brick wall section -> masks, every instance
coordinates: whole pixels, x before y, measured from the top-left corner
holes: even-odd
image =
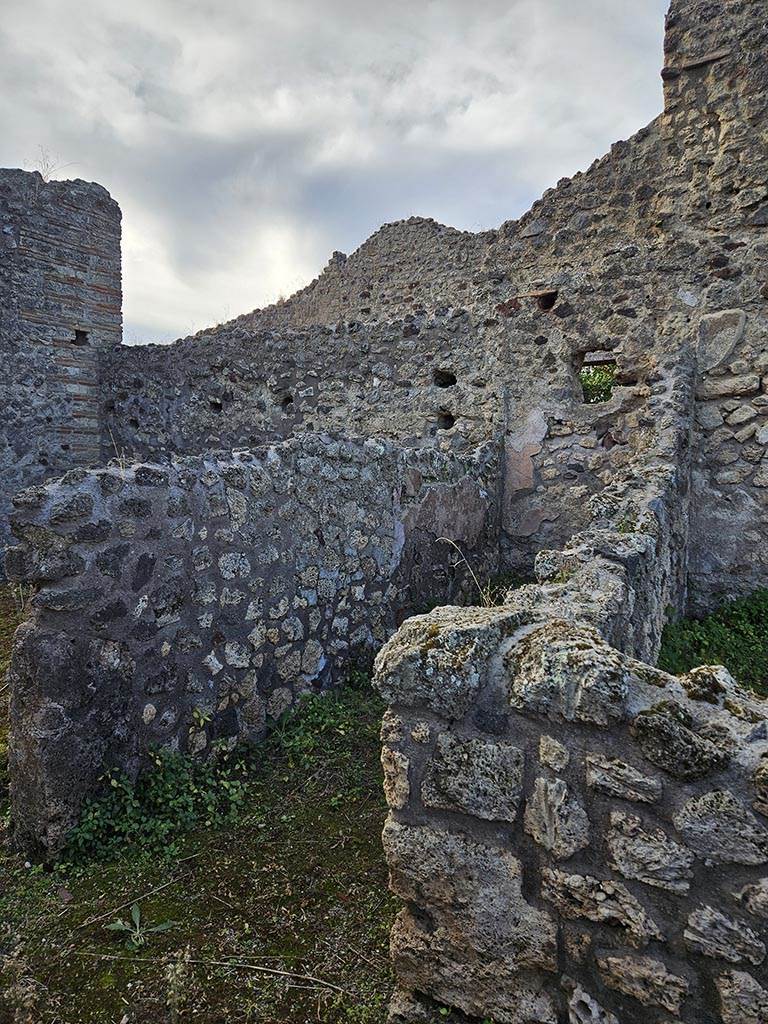
[[[101,186],[80,181],[44,182],[38,173],[0,169],[0,358],[4,370],[0,380],[0,402],[4,411],[0,427],[0,551],[10,539],[8,527],[12,495],[24,487],[60,474],[72,466],[101,462],[101,406],[96,352],[119,345],[121,337],[120,209]]]
[[[41,856],[55,853],[105,768],[118,767],[133,777],[158,743],[201,755],[215,743],[258,738],[304,691],[327,688],[358,658],[365,662],[408,613],[467,591],[467,571],[443,536],[458,543],[482,578],[496,570],[498,553],[498,448],[492,445],[464,459],[431,451],[409,451],[371,440],[359,443],[307,436],[238,455],[213,454],[161,464],[72,471],[61,480],[19,494],[13,526],[19,545],[8,554],[8,574],[36,588],[31,619],[18,631],[11,670],[11,788],[15,842]]]

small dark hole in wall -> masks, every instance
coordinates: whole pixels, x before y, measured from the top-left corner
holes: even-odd
[[[223,412],[223,404],[220,398],[210,398],[209,401],[209,406],[212,411],[217,412]]]
[[[74,333],[75,335],[73,344],[81,346],[89,344],[88,332],[80,329],[76,329]]]
[[[294,403],[294,397],[290,394],[285,394],[282,398],[280,403],[281,407],[286,413],[290,413],[293,411]]]
[[[138,419],[134,418],[129,418],[129,425],[134,429],[138,429],[140,424],[139,423]]]
[[[456,420],[455,416],[449,412],[441,410],[438,414],[437,421],[437,426],[438,430],[449,431],[454,427]]]
[[[433,372],[433,380],[435,385],[440,388],[449,388],[455,386],[457,383],[456,375],[452,371],[444,369],[435,369]]]
[[[582,389],[584,403],[589,404],[599,404],[609,401],[612,396],[617,367],[615,360],[599,358],[600,354],[588,354],[579,372],[579,379]]]
[[[553,291],[543,292],[537,296],[537,302],[538,308],[542,311],[549,311],[553,309],[558,299],[558,291],[554,290]]]

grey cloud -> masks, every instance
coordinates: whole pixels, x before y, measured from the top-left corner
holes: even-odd
[[[384,221],[419,213],[476,231],[517,215],[558,178],[584,168],[613,142],[647,123],[661,109],[660,69],[664,0],[475,0],[388,0],[280,0],[134,0],[127,12],[123,0],[5,0],[0,40],[0,163],[31,166],[39,144],[68,164],[61,175],[100,180],[124,206],[125,309],[127,336],[166,338],[269,302],[304,283],[319,271],[334,248],[352,249]]]

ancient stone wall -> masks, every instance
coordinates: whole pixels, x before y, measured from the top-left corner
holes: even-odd
[[[500,1024],[668,1024],[739,1024],[764,1020],[768,989],[766,950],[768,835],[768,706],[740,690],[722,668],[702,668],[675,679],[617,652],[591,628],[528,613],[515,608],[441,610],[409,622],[379,656],[378,686],[391,705],[382,728],[385,787],[391,811],[383,835],[393,891],[405,902],[392,931],[392,956],[398,984],[390,1018],[392,1024],[492,1020]]]
[[[56,851],[106,767],[117,767],[134,777],[152,748],[161,745],[198,754],[239,737],[255,740],[306,690],[325,688],[358,660],[366,661],[408,613],[467,592],[471,582],[448,537],[463,549],[482,578],[496,571],[498,552],[498,448],[492,445],[463,458],[426,450],[404,450],[377,441],[353,442],[307,435],[241,454],[213,453],[166,463],[71,471],[61,481],[27,490],[17,497],[13,528],[19,543],[8,555],[8,574],[35,587],[32,616],[17,634],[11,676],[11,788],[16,842],[43,856]]]
[[[561,545],[584,520],[583,505],[631,456],[635,437],[649,428],[644,400],[685,346],[701,337],[700,421],[690,571],[692,611],[704,610],[729,597],[750,592],[765,578],[768,543],[768,497],[766,493],[766,288],[768,174],[764,126],[768,118],[767,24],[761,0],[675,0],[669,13],[665,47],[665,109],[658,119],[582,172],[550,189],[523,217],[476,236],[416,218],[384,227],[348,258],[338,253],[318,280],[286,302],[235,321],[252,332],[260,326],[310,325],[352,318],[363,322],[459,304],[484,328],[503,322],[508,358],[501,375],[505,379],[508,427],[504,557],[512,567],[525,567],[541,547]],[[614,354],[623,388],[612,405],[592,410],[581,408],[575,373],[586,353]],[[548,309],[540,309],[542,292],[557,297]],[[215,341],[218,330],[201,335]]]
[[[73,466],[99,463],[101,456],[101,428],[97,352],[121,343],[120,209],[101,186],[80,181],[45,182],[38,173],[2,169],[0,179],[0,387],[0,551],[9,540],[8,525],[12,495],[24,487],[59,474]]]
[[[319,681],[356,646],[331,626],[346,619],[376,643],[424,598],[450,592],[452,553],[434,543],[441,532],[455,538],[480,576],[499,555],[504,568],[535,570],[539,581],[509,599],[521,615],[595,630],[625,656],[654,661],[666,618],[755,589],[768,568],[768,337],[766,124],[768,27],[762,0],[675,0],[669,17],[665,59],[665,110],[653,124],[544,196],[522,218],[476,235],[417,218],[385,226],[348,258],[336,253],[320,279],[287,301],[167,346],[119,347],[119,210],[102,189],[79,182],[45,184],[38,176],[6,171],[0,177],[3,252],[0,262],[0,346],[9,374],[0,385],[9,412],[0,436],[1,504],[16,489],[72,467],[117,459],[115,468],[75,476],[19,497],[16,528],[23,542],[8,563],[15,577],[39,585],[34,622],[21,634],[14,673],[17,807],[31,806],[27,838],[55,847],[74,812],[63,795],[46,796],[48,783],[71,759],[85,780],[106,752],[104,721],[115,726],[112,710],[84,698],[78,672],[116,688],[116,761],[136,769],[149,738],[202,746],[188,719],[198,691],[186,694],[185,672],[198,677],[205,657],[217,709],[205,742],[243,732],[241,709],[262,706],[237,687],[249,672],[264,703],[284,674]],[[246,646],[250,587],[266,602],[279,593],[299,602],[301,631],[285,638],[263,612],[276,640],[264,663],[228,664],[226,644]],[[318,621],[296,580],[310,557],[341,581]],[[615,360],[615,387],[608,402],[585,405],[578,372],[594,359]],[[363,567],[346,538],[351,520],[374,547],[400,551],[387,574],[375,558]],[[198,606],[197,579],[215,586],[220,628]],[[174,695],[161,707],[145,691],[161,666],[176,660],[159,692]],[[248,575],[224,582],[219,557],[244,555]],[[302,652],[319,646],[326,661],[316,678],[302,667]],[[51,755],[24,745],[23,736],[45,736]],[[386,596],[372,602],[348,564],[370,585]],[[44,688],[66,678],[65,703]],[[478,445],[491,445],[494,457],[472,456]],[[71,754],[82,741],[84,762]]]
[[[502,609],[442,609],[407,622],[377,657],[377,684],[390,707],[383,726],[385,787],[391,812],[383,835],[394,890],[405,903],[392,932],[392,949],[398,984],[391,1015],[392,1024],[473,1019],[508,1024],[639,1024],[646,1021],[735,1024],[766,1020],[765,867],[768,862],[768,705],[742,692],[722,668],[702,668],[676,680],[651,667],[668,606],[701,608],[765,582],[766,416],[765,141],[767,21],[763,4],[742,0],[719,4],[679,0],[670,10],[666,50],[666,109],[660,121],[534,207],[531,217],[502,228],[531,268],[578,256],[575,232],[594,244],[588,272],[527,280],[532,286],[554,288],[570,308],[563,320],[564,351],[611,350],[629,389],[618,392],[626,419],[604,424],[626,452],[584,507],[585,528],[560,551],[538,551],[538,584],[509,594]],[[538,402],[520,438],[507,446],[506,502],[516,472],[529,486],[511,512],[546,512],[550,493],[537,491],[558,434],[554,391]],[[564,434],[591,437],[588,416],[574,418],[572,400]],[[536,260],[524,250],[536,238]]]
[[[539,583],[509,593],[502,608],[442,608],[408,621],[378,655],[376,685],[389,705],[382,731],[385,790],[391,811],[383,835],[392,889],[405,902],[392,931],[392,955],[398,986],[391,1006],[391,1024],[494,1020],[498,1024],[667,1024],[733,1024],[762,1020],[768,991],[764,865],[768,864],[768,705],[741,690],[721,667],[705,667],[675,679],[652,667],[668,607],[684,605],[693,397],[696,376],[691,352],[650,403],[646,414],[658,424],[655,439],[589,502],[590,524],[561,551],[540,551],[535,561]]]
[[[464,452],[503,431],[506,339],[502,325],[476,325],[464,311],[456,310],[441,316],[415,314],[383,324],[350,322],[291,331],[253,333],[230,325],[211,338],[195,337],[167,346],[128,346],[103,354],[101,361],[106,424],[115,451],[131,456],[195,453],[214,447],[248,446],[306,431],[329,431],[351,437],[380,436],[409,445],[427,444]]]
[[[730,0],[721,4],[691,0],[675,0],[668,16],[665,49],[665,111],[661,124],[665,150],[663,223],[675,248],[689,263],[680,287],[699,335],[699,367],[697,457],[694,467],[690,561],[690,608],[698,612],[764,584],[768,561],[766,529],[768,525],[768,419],[768,315],[765,308],[768,297],[768,167],[764,126],[768,117],[768,71],[764,57],[768,36],[764,4],[750,0]]]
[[[487,239],[493,237],[494,232],[472,233],[445,226],[429,218],[413,217],[382,226],[349,257],[339,252],[334,253],[322,274],[308,286],[280,303],[236,318],[231,325],[253,332],[265,329],[295,329],[347,319],[359,321],[392,320],[424,310],[431,312],[474,304],[480,294],[485,294],[487,283],[480,273],[481,254]],[[208,330],[199,336],[211,335]]]

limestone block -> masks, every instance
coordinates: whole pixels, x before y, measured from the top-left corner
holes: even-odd
[[[503,636],[512,635],[527,619],[526,615],[501,608],[477,608],[471,609],[439,608],[428,615],[409,619],[379,653],[375,663],[377,688],[389,705],[427,708],[447,718],[460,718],[469,710],[482,678],[478,667],[486,663],[488,655],[498,647]]]
[[[734,396],[742,396],[756,394],[760,391],[761,380],[757,374],[745,374],[738,376],[717,377],[704,380],[697,389],[697,398],[704,400],[716,399]]]
[[[527,802],[524,821],[526,832],[557,859],[566,860],[590,843],[590,823],[584,807],[573,795],[564,781],[557,779],[553,781],[540,777],[535,780],[533,792]]]
[[[421,792],[425,806],[468,813],[482,819],[515,822],[522,792],[523,752],[513,744],[491,742],[480,739],[463,740],[450,733],[443,733],[438,738],[434,755],[429,761]]]
[[[755,865],[768,863],[768,831],[746,805],[727,791],[712,791],[698,797],[693,797],[686,801],[673,817],[674,825],[688,846],[700,857],[712,863]]]
[[[734,427],[742,425],[752,420],[756,417],[757,413],[754,407],[748,404],[744,404],[739,407],[726,418],[729,425]]]
[[[758,882],[746,886],[737,893],[737,897],[741,900],[749,912],[763,919],[768,920],[768,878],[762,878]]]
[[[410,761],[406,755],[389,747],[383,746],[381,755],[384,791],[388,806],[393,809],[401,809],[405,807],[410,797],[410,790],[409,773]]]
[[[661,961],[645,956],[607,956],[597,958],[598,969],[604,982],[608,987],[631,997],[645,1006],[655,1006],[674,1014],[680,1014],[682,1003],[689,989],[688,981],[669,972]]]
[[[519,861],[508,851],[444,829],[401,824],[389,818],[382,835],[394,892],[412,907],[425,909],[428,919],[405,909],[398,917],[391,938],[392,957],[401,987],[422,993],[477,1018],[490,1017],[505,1024],[522,1024],[534,1020],[554,1024],[558,1019],[550,998],[527,978],[530,970],[556,971],[556,927],[550,916],[528,904],[521,893],[522,871]]]
[[[723,416],[718,406],[714,403],[707,404],[697,403],[696,417],[698,422],[703,429],[709,431],[714,430],[722,425],[724,421]]]
[[[539,759],[541,764],[550,768],[554,771],[562,771],[568,766],[570,759],[570,755],[566,747],[554,738],[549,736],[544,735],[540,738],[539,747]]]
[[[743,337],[746,324],[746,313],[742,310],[727,310],[720,312],[706,315],[701,318],[698,345],[698,361],[700,371],[706,372],[723,364],[731,354]]]
[[[509,673],[509,701],[514,708],[547,716],[602,725],[623,716],[628,689],[628,672],[623,657],[605,642],[595,630],[555,622],[536,630],[526,637],[507,654],[506,667]]]
[[[663,936],[659,928],[642,905],[622,883],[606,879],[602,880],[594,877],[567,873],[558,869],[544,868],[542,872],[542,897],[552,903],[563,916],[571,919],[584,918],[599,923],[603,923],[625,929],[629,940],[633,945],[644,946],[652,939],[661,940]]]
[[[709,957],[724,959],[733,963],[741,963],[744,959],[755,965],[759,965],[764,961],[766,954],[766,947],[755,932],[741,921],[734,920],[710,906],[705,905],[695,910],[689,915],[684,933],[685,942],[693,950]]]
[[[612,1013],[601,1006],[596,999],[583,989],[580,985],[576,985],[568,1004],[569,1024],[619,1024],[618,1018]]]
[[[749,974],[743,971],[729,970],[717,978],[717,986],[720,997],[722,1024],[768,1024],[768,992]]]
[[[645,757],[654,764],[676,778],[684,780],[698,779],[724,767],[730,759],[729,752],[692,730],[692,717],[681,705],[673,701],[663,701],[636,715],[630,730]]]
[[[662,784],[659,780],[646,775],[627,763],[614,758],[608,758],[598,754],[590,753],[586,759],[588,785],[608,795],[635,802],[652,803],[660,800],[663,790]]]
[[[688,892],[693,874],[691,867],[695,859],[693,854],[685,848],[674,842],[661,829],[645,830],[640,818],[615,811],[610,818],[611,828],[606,839],[614,868],[627,878],[676,893]]]

